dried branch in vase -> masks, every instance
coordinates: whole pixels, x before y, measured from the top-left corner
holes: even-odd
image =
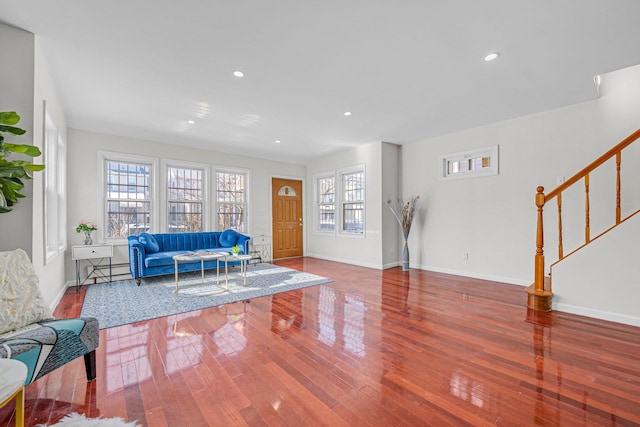
[[[420,196],[415,196],[405,202],[402,198],[397,198],[395,202],[388,200],[387,205],[402,228],[404,238],[407,239],[411,228],[417,202]]]

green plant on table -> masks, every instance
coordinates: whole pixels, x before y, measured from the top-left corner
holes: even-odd
[[[23,179],[33,179],[29,172],[42,171],[46,166],[42,164],[34,164],[29,161],[23,160],[7,160],[9,153],[13,153],[36,157],[41,155],[41,151],[36,146],[24,144],[19,144],[5,143],[3,133],[15,135],[22,135],[26,132],[25,130],[14,126],[20,121],[20,116],[15,112],[0,112],[0,213],[6,213],[11,211],[13,206],[22,198],[27,197],[20,192],[24,187]]]
[[[235,256],[239,255],[240,249],[239,245],[235,244],[231,249],[232,254]]]

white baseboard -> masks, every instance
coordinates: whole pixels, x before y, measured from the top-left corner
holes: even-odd
[[[54,311],[57,306],[60,302],[67,288],[67,284],[65,284],[59,291],[55,298],[52,302],[49,307],[52,312]]]
[[[469,272],[431,266],[417,265],[412,264],[411,268],[461,276],[510,284],[526,287],[532,283],[532,280],[530,281],[500,276],[491,275],[480,273]],[[378,265],[352,260],[341,258],[336,258],[318,254],[308,253],[304,255],[306,256],[335,262],[345,263],[365,267],[377,269],[384,269],[391,268],[402,265],[400,261],[389,263],[382,265]]]
[[[417,268],[423,270],[436,272],[455,275],[485,280],[511,284],[526,287],[532,284],[532,280],[528,281],[524,280],[501,276],[492,275],[481,273],[470,272],[432,266],[415,265],[411,265],[411,268]]]
[[[593,318],[640,327],[640,318],[638,317],[631,316],[615,313],[589,308],[560,303],[552,303],[552,309],[563,312],[580,315]]]
[[[399,266],[403,265],[402,264],[402,263],[398,261],[399,262],[395,262],[384,264],[382,268],[385,269],[391,268]]]
[[[364,267],[376,269],[380,270],[383,269],[383,266],[374,264],[359,262],[361,261],[352,260],[341,258],[328,257],[323,255],[310,253],[306,253],[304,257],[310,257],[336,262],[349,264]]]

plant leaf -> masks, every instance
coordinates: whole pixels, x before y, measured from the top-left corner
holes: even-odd
[[[14,125],[16,124],[20,121],[20,117],[16,112],[12,111],[10,112],[0,112],[0,123],[8,125]]]
[[[0,192],[0,213],[6,213],[11,211],[12,209],[9,207],[8,206],[7,202],[1,190]]]
[[[30,171],[41,171],[45,169],[45,165],[43,164],[30,164],[23,166]]]
[[[9,162],[4,163],[0,162],[0,170],[3,166],[14,167],[21,167],[26,170],[33,171],[40,171],[45,169],[45,164],[34,164],[28,161],[20,160],[16,160],[9,163]]]
[[[2,147],[3,150],[12,152],[20,154],[24,154],[33,157],[41,156],[41,152],[38,147],[32,145],[22,144],[18,144],[4,143]]]
[[[40,171],[44,169],[45,165],[39,164],[34,164],[29,161],[21,160],[7,160],[6,158],[9,153],[15,153],[33,157],[39,156],[42,154],[39,148],[35,146],[26,144],[16,144],[6,143],[3,133],[7,133],[15,135],[23,135],[27,131],[14,126],[20,121],[20,116],[15,112],[0,112],[0,214],[12,211],[12,207],[20,198],[24,198],[27,196],[19,191],[25,187],[21,179],[31,179],[30,171]]]
[[[27,132],[26,131],[26,130],[12,126],[0,125],[0,132],[5,132],[10,133],[16,135],[22,135]]]
[[[31,176],[27,172],[24,167],[20,166],[4,166],[0,165],[0,179],[5,178],[22,178],[31,179]]]
[[[19,192],[24,186],[20,180],[13,178],[5,178],[0,180],[0,191],[5,199],[9,207],[18,201],[17,199],[26,197],[25,195]]]

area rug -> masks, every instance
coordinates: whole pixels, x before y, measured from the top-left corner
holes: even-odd
[[[134,280],[126,280],[107,283],[89,285],[85,297],[81,316],[97,317],[101,329],[192,311],[292,290],[331,282],[331,280],[320,276],[266,263],[248,266],[246,277],[247,285],[243,287],[243,279],[237,268],[230,270],[229,290],[217,295],[207,295],[212,293],[221,292],[225,289],[224,273],[220,275],[221,283],[218,287],[215,270],[207,270],[203,285],[200,273],[179,273],[180,296],[175,294],[175,280],[173,275],[160,276],[144,279],[139,287]]]
[[[48,427],[136,427],[140,425],[135,422],[125,423],[121,418],[87,418],[83,415],[75,413],[71,413],[63,418],[58,423],[48,426]],[[47,425],[42,424],[37,427],[47,427]]]

